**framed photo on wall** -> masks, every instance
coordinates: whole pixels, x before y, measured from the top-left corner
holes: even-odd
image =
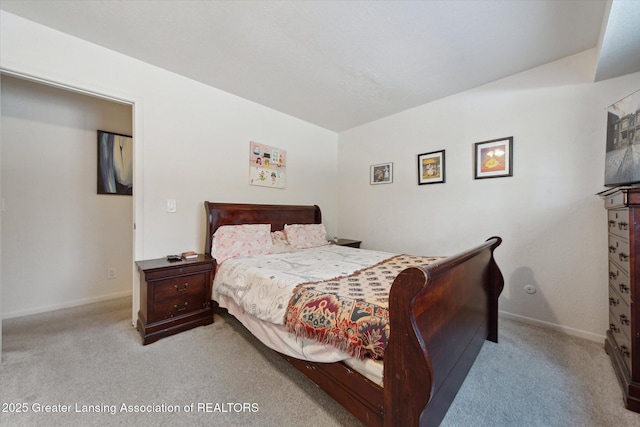
[[[97,150],[98,154],[97,165],[97,194],[132,195],[133,189],[132,181],[133,177],[133,146],[133,141],[131,136],[98,130]]]
[[[284,189],[286,185],[286,150],[252,141],[250,141],[249,172],[249,185]]]
[[[475,143],[474,164],[474,179],[491,178],[513,176],[513,136],[481,142]]]
[[[607,118],[606,152],[605,169],[605,186],[611,186],[630,185],[640,183],[640,136],[640,89],[623,99],[608,107]]]
[[[428,184],[445,183],[445,150],[431,152],[418,155],[418,185]]]
[[[370,184],[375,185],[393,183],[393,163],[389,162],[370,166]]]

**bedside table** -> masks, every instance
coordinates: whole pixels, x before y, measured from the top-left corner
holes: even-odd
[[[200,255],[195,259],[170,262],[163,258],[136,262],[140,275],[140,309],[138,314],[137,327],[145,345],[164,337],[196,327],[213,323],[213,310],[211,298],[211,289],[214,261],[211,257]]]
[[[356,248],[360,248],[361,242],[361,241],[346,239],[339,238],[337,242],[333,243],[341,246],[346,246]]]

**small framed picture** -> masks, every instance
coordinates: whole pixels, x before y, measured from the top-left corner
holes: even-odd
[[[476,179],[502,177],[513,176],[513,137],[507,137],[498,139],[475,143],[474,167],[475,171],[474,178]]]
[[[428,184],[445,183],[445,150],[441,150],[418,155],[418,185]]]
[[[370,184],[374,185],[381,184],[387,184],[393,182],[393,163],[389,162],[370,166]]]

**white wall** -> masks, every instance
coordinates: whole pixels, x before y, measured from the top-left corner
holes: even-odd
[[[119,104],[23,80],[5,76],[2,80],[2,179],[5,210],[3,217],[3,281],[6,285],[3,291],[3,316],[7,318],[132,294],[133,205],[131,196],[96,195],[97,157],[97,129],[131,135],[132,125],[132,110],[130,105]],[[107,280],[107,267],[116,267],[117,278]]]
[[[603,189],[606,117],[606,107],[640,88],[640,73],[592,84],[596,50],[590,50],[505,79],[346,131],[339,134],[339,235],[363,240],[363,247],[428,255],[451,254],[481,242],[492,235],[500,235],[505,240],[495,253],[506,282],[499,308],[506,313],[556,325],[570,333],[601,341],[607,326],[607,281],[606,216],[603,204],[594,194]],[[473,180],[473,143],[510,136],[514,136],[514,177]],[[446,149],[446,183],[418,186],[417,154]],[[369,186],[369,165],[394,161],[394,183],[385,185]],[[539,291],[532,296],[524,292],[524,285],[536,285]]]
[[[134,182],[134,220],[137,226],[134,258],[139,259],[155,258],[190,249],[202,251],[204,244],[204,200],[235,202],[317,204],[321,207],[324,221],[331,236],[336,233],[337,134],[232,95],[4,12],[0,10],[0,66],[6,70],[129,101],[134,104],[135,175]],[[287,151],[287,187],[283,190],[249,186],[247,166],[250,140],[279,147]],[[166,213],[166,199],[177,199],[177,213]],[[134,312],[137,312],[137,288],[134,284]]]

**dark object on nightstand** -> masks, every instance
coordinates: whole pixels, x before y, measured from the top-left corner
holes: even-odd
[[[346,239],[339,238],[334,244],[342,246],[346,246],[356,248],[360,248],[361,242],[362,241]]]
[[[145,345],[154,342],[159,339],[195,327],[213,323],[213,310],[211,298],[211,289],[214,261],[211,257],[199,254],[196,259],[175,262],[171,262],[164,258],[136,262],[140,275],[140,309],[138,315],[137,327]]]

